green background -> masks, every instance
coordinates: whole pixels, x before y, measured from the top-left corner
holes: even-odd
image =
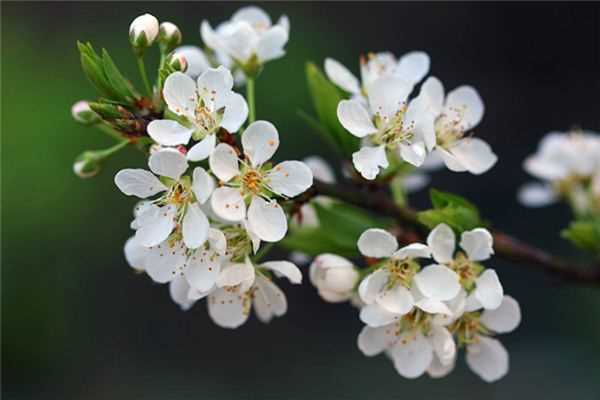
[[[205,17],[214,24],[229,17],[241,4],[223,3],[2,3],[2,80],[2,390],[7,399],[143,399],[268,399],[442,398],[446,399],[511,398],[592,399],[600,398],[600,298],[598,289],[568,286],[534,270],[493,260],[487,265],[497,269],[507,291],[520,301],[524,320],[519,330],[501,338],[511,353],[511,372],[499,384],[487,385],[470,373],[462,360],[450,378],[406,380],[398,376],[385,357],[365,358],[354,344],[361,326],[354,308],[323,303],[307,280],[300,288],[282,284],[289,300],[289,314],[265,327],[254,319],[236,331],[220,329],[209,321],[203,302],[184,314],[170,301],[167,289],[131,272],[122,255],[133,203],[114,188],[113,176],[120,168],[142,166],[145,160],[131,148],[116,156],[96,179],[81,180],[72,173],[72,161],[82,150],[109,147],[111,139],[75,123],[70,116],[70,105],[80,99],[93,99],[96,93],[81,74],[75,40],[90,40],[97,48],[106,47],[125,74],[140,84],[126,36],[132,18],[146,11],[180,26],[186,44],[200,44],[198,25]],[[332,56],[357,71],[357,56],[363,52],[390,49],[398,55],[413,49],[424,49],[432,55],[432,72],[451,88],[468,81],[479,89],[486,104],[486,115],[477,133],[491,143],[501,160],[491,172],[478,177],[441,171],[432,178],[435,187],[460,193],[480,205],[483,215],[500,227],[566,256],[579,257],[556,233],[568,223],[568,210],[560,206],[531,211],[516,204],[515,189],[528,179],[520,165],[545,132],[577,125],[600,131],[598,102],[600,61],[598,5],[520,5],[347,3],[271,3],[263,5],[274,19],[285,12],[291,19],[291,37],[286,58],[269,63],[257,83],[257,117],[274,122],[283,140],[277,159],[320,154],[336,162],[318,138],[296,115],[299,108],[311,110],[304,78],[304,62]],[[424,192],[411,198],[416,206],[428,207]]]

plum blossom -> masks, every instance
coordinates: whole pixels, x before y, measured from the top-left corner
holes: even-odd
[[[285,161],[273,166],[267,162],[274,154],[279,145],[279,136],[276,128],[268,121],[256,121],[249,125],[244,132],[241,139],[244,153],[244,159],[240,159],[234,148],[224,143],[219,144],[209,158],[210,169],[221,182],[222,186],[216,189],[211,198],[211,206],[217,216],[231,222],[240,222],[247,219],[247,226],[252,234],[264,241],[273,242],[281,240],[287,231],[287,218],[284,211],[273,197],[273,195],[289,198],[299,195],[312,185],[313,177],[310,168],[300,161]]]
[[[124,169],[118,172],[115,177],[115,184],[125,195],[131,195],[144,199],[160,194],[160,196],[145,204],[143,211],[138,214],[134,222],[136,229],[136,237],[140,244],[146,247],[152,247],[161,244],[171,236],[182,240],[185,247],[192,249],[200,247],[207,240],[209,229],[209,221],[200,206],[207,201],[214,189],[214,179],[201,167],[197,167],[193,170],[192,179],[183,175],[188,168],[187,160],[180,152],[174,149],[163,149],[151,155],[148,163],[150,171],[142,169]]]
[[[436,151],[443,160],[447,168],[453,171],[462,172],[467,171],[474,174],[482,174],[491,168],[497,161],[497,157],[486,142],[478,138],[467,136],[467,133],[476,127],[482,119],[484,111],[484,105],[477,91],[472,86],[461,86],[445,95],[442,83],[436,77],[430,77],[422,85],[420,95],[425,106],[435,118],[435,134],[436,142],[435,147]]]
[[[386,77],[398,77],[412,87],[423,79],[429,71],[430,63],[430,58],[426,53],[419,51],[413,51],[401,56],[398,60],[391,52],[370,53],[365,57],[361,55],[360,62],[360,80],[342,64],[331,58],[326,59],[324,65],[327,76],[333,83],[354,97],[361,97],[368,92],[369,86],[378,79]]]
[[[541,181],[527,183],[519,190],[518,197],[521,203],[530,207],[541,207],[552,203],[560,199],[565,199],[571,204],[577,213],[587,213],[594,210],[600,210],[600,135],[590,131],[574,131],[569,133],[553,132],[546,135],[541,141],[537,152],[525,160],[524,168],[527,172]]]
[[[446,266],[432,264],[422,268],[416,259],[421,258],[430,258],[431,250],[429,246],[419,243],[414,243],[399,249],[396,238],[385,230],[379,229],[369,229],[360,236],[358,243],[359,250],[365,257],[383,259],[375,271],[365,277],[361,282],[358,289],[361,299],[366,305],[361,309],[360,317],[363,322],[372,327],[379,327],[398,321],[405,315],[413,311],[414,307],[428,313],[452,315],[451,311],[445,303],[457,296],[460,290],[459,277],[455,272]]]
[[[389,167],[388,152],[392,152],[397,157],[415,166],[421,166],[426,158],[427,152],[433,150],[435,143],[434,116],[428,109],[427,99],[421,94],[414,99],[407,103],[408,97],[412,90],[412,85],[407,83],[403,79],[393,76],[377,79],[370,85],[367,95],[367,104],[357,99],[343,100],[338,104],[337,113],[338,118],[343,127],[355,136],[363,139],[363,147],[352,155],[353,163],[357,171],[366,179],[373,180],[379,174],[380,170]]]
[[[352,298],[354,294],[354,290],[359,278],[359,274],[351,262],[343,257],[333,254],[324,253],[316,257],[310,266],[309,273],[311,282],[317,289],[320,296],[326,301],[334,303],[346,301]]]
[[[213,151],[217,142],[216,135],[221,127],[233,134],[239,129],[248,116],[248,107],[244,98],[240,95],[232,91],[233,83],[233,78],[230,72],[221,66],[217,68],[209,68],[197,79],[197,83],[187,75],[181,72],[175,72],[167,77],[163,91],[163,96],[170,111],[177,115],[177,120],[154,120],[147,127],[148,134],[155,142],[163,146],[187,145],[191,138],[199,142],[192,146],[186,156],[191,161],[200,161],[206,159]]]
[[[282,57],[285,53],[284,49],[289,37],[289,21],[286,16],[282,16],[277,23],[273,24],[269,16],[261,8],[254,6],[242,7],[235,13],[230,20],[219,24],[214,30],[206,20],[201,23],[201,34],[205,45],[217,53],[226,55],[239,65],[247,72],[256,73],[256,69],[266,62]]]

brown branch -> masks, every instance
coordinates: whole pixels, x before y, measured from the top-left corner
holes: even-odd
[[[497,230],[493,230],[495,255],[510,262],[522,264],[537,268],[567,281],[583,285],[600,286],[600,264],[585,266],[566,261],[532,245],[528,244],[505,233]],[[332,197],[365,209],[373,211],[393,218],[403,226],[412,228],[424,239],[427,229],[417,221],[417,210],[407,207],[398,207],[385,192],[372,187],[350,187],[338,184],[329,184],[315,180],[311,193]]]

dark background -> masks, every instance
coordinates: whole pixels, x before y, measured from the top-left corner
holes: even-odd
[[[494,259],[486,265],[497,269],[506,290],[520,301],[524,320],[518,330],[501,338],[512,355],[510,375],[493,385],[482,383],[461,361],[452,376],[441,380],[400,378],[386,357],[365,358],[355,346],[361,324],[351,306],[324,304],[306,279],[301,288],[282,283],[289,300],[289,314],[265,326],[253,319],[235,331],[220,329],[209,320],[203,301],[184,314],[170,301],[167,289],[131,272],[122,255],[122,245],[130,233],[128,227],[133,200],[120,194],[111,182],[117,169],[142,165],[144,159],[132,150],[121,153],[96,179],[81,181],[71,172],[73,158],[84,149],[108,147],[111,140],[72,121],[69,109],[74,100],[96,96],[81,72],[75,40],[90,40],[97,47],[107,47],[120,67],[138,82],[127,38],[128,25],[134,17],[146,11],[180,26],[186,44],[200,44],[198,26],[205,17],[215,24],[229,17],[241,4],[227,3],[2,3],[2,375],[3,393],[7,399],[362,399],[455,399],[600,398],[600,289],[569,286],[525,266],[508,264]],[[580,257],[557,234],[569,221],[569,211],[561,205],[533,211],[519,206],[515,199],[516,188],[528,179],[520,164],[546,132],[578,126],[600,131],[600,6],[596,4],[276,3],[262,4],[274,19],[285,12],[291,19],[291,37],[286,58],[270,63],[257,83],[258,117],[273,121],[283,136],[278,159],[316,154],[332,156],[296,115],[298,108],[311,109],[304,78],[304,62],[332,56],[358,72],[358,55],[368,51],[392,50],[397,56],[415,48],[427,51],[432,59],[431,73],[439,77],[448,89],[467,82],[478,88],[486,104],[486,114],[476,133],[492,145],[500,160],[490,172],[480,177],[443,171],[434,174],[433,186],[462,194],[479,204],[485,217],[499,227],[564,256]],[[412,197],[415,206],[428,206],[424,192]]]

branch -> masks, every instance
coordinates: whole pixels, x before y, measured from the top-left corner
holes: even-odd
[[[499,257],[510,262],[522,264],[537,268],[567,281],[583,285],[600,286],[600,264],[584,266],[569,262],[546,252],[498,230],[492,230],[495,254]],[[350,204],[391,217],[403,225],[414,229],[424,239],[427,229],[417,221],[417,210],[407,207],[399,207],[383,192],[373,187],[350,188],[339,184],[328,184],[315,179],[312,193],[339,199]]]

